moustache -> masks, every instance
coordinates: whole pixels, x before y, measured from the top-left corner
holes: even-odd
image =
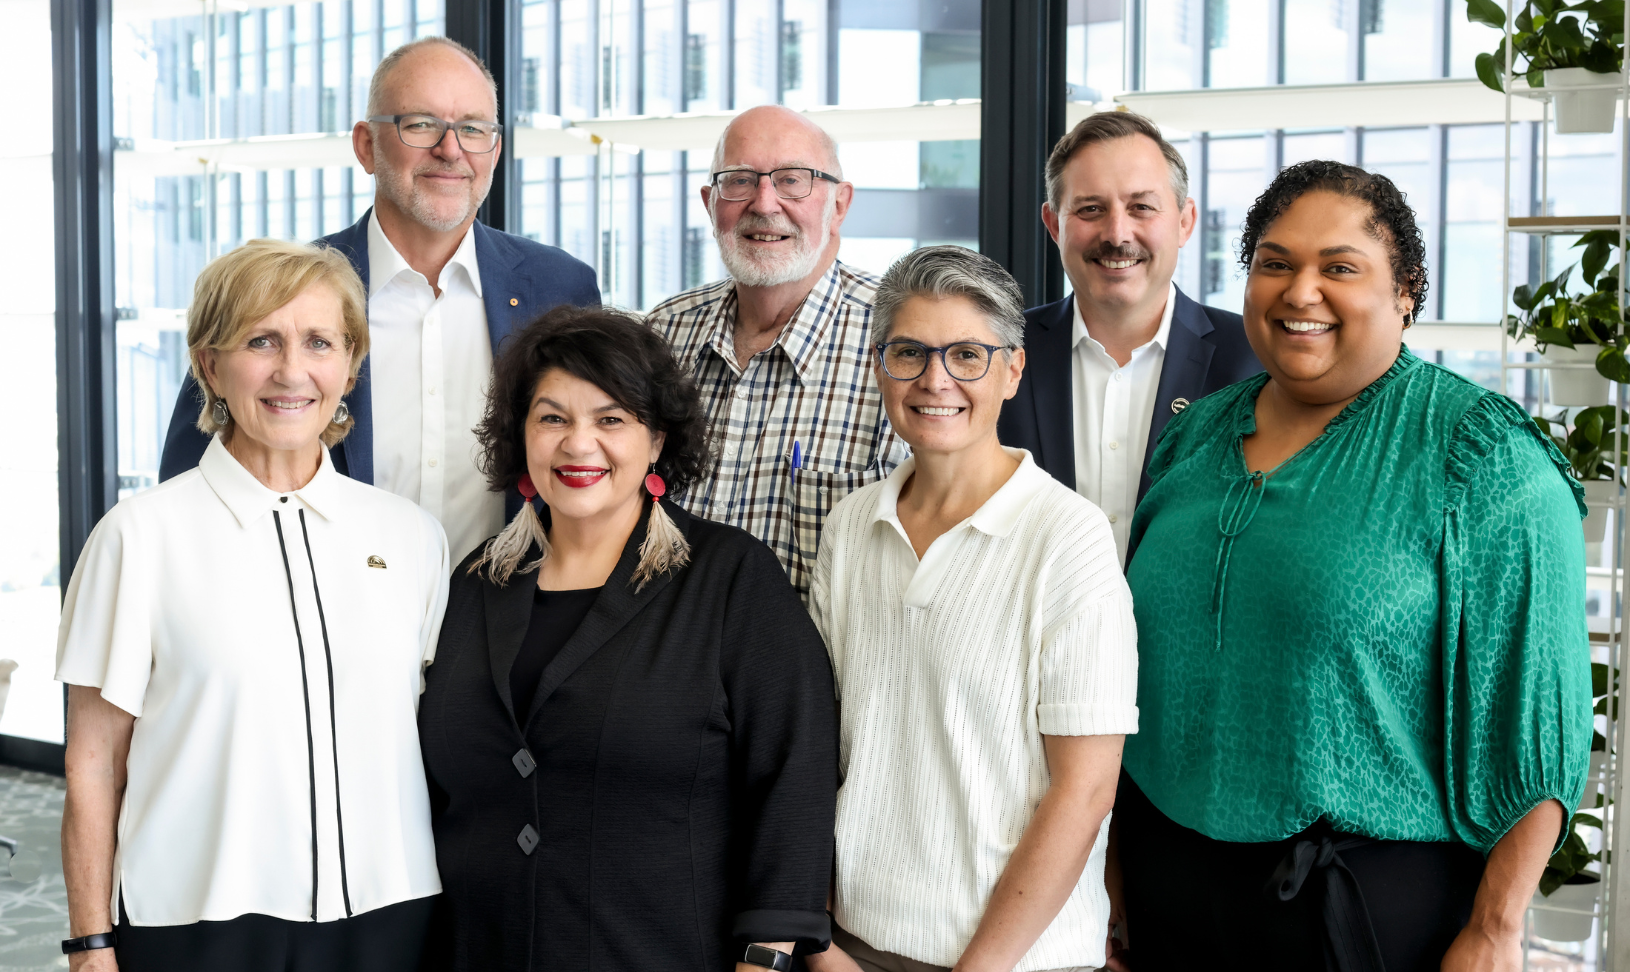
[[[1153,255],[1141,246],[1112,244],[1104,241],[1095,248],[1083,252],[1083,259],[1088,261],[1103,260],[1147,260]]]
[[[471,168],[454,164],[445,164],[443,165],[426,165],[415,168],[412,173],[416,176],[427,175],[452,175],[473,179],[475,174]]]
[[[736,223],[735,232],[738,236],[745,236],[757,233],[784,236],[797,239],[803,235],[790,221],[782,221],[771,218],[758,216],[745,216]]]

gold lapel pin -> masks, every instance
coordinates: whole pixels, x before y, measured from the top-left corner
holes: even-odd
[[[514,307],[519,305],[518,299],[512,297],[509,301],[510,306]]]
[[[1172,399],[1170,407],[1173,414],[1181,413],[1190,403],[1188,399],[1180,397]]]
[[[367,566],[373,568],[386,569],[387,565],[383,558],[376,555],[370,555],[367,559]]]

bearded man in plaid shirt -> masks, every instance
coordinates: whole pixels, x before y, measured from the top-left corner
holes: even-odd
[[[778,105],[750,109],[732,120],[716,146],[710,183],[700,191],[730,278],[677,295],[652,310],[647,320],[668,339],[683,366],[693,370],[715,439],[716,467],[677,501],[694,514],[741,527],[768,543],[805,599],[826,513],[848,492],[887,476],[910,453],[889,425],[873,375],[869,331],[877,277],[838,262],[839,230],[853,197],[853,185],[843,181],[832,138],[807,118]]]

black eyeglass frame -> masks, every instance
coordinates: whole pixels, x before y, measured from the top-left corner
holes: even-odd
[[[491,125],[495,139],[493,145],[484,150],[473,150],[466,148],[454,127],[464,122],[450,122],[432,115],[414,112],[401,114],[372,116],[365,119],[368,123],[387,123],[392,125],[403,144],[409,147],[429,150],[438,147],[444,140],[448,132],[452,130],[461,151],[467,154],[484,155],[496,150],[503,133],[503,125],[499,123],[480,121],[484,125]],[[408,141],[400,129],[401,121],[408,118],[429,119],[442,126],[440,134],[435,142],[427,146],[414,145]]]
[[[806,166],[784,166],[765,172],[746,169],[730,169],[713,172],[710,176],[710,186],[716,191],[720,191],[718,180],[721,175],[739,175],[752,174],[756,175],[754,193],[756,193],[758,178],[771,177],[777,172],[790,171],[805,171],[811,173],[810,190],[801,196],[786,196],[777,188],[776,193],[779,199],[806,199],[813,191],[815,179],[820,179],[836,184],[842,184],[842,179],[826,172]],[[753,196],[749,196],[734,200],[721,198],[725,201],[746,201]],[[772,177],[772,186],[776,185]]]
[[[898,381],[914,381],[919,379],[928,369],[934,354],[938,354],[946,374],[955,380],[963,382],[975,382],[987,377],[996,351],[1010,352],[1018,347],[1013,345],[991,345],[970,341],[959,341],[945,347],[932,347],[914,340],[898,339],[874,345],[881,369],[892,379]],[[946,354],[950,349],[958,346],[975,346],[985,349],[988,354],[985,371],[976,377],[962,378],[953,373],[948,365]],[[900,377],[890,372],[886,360],[886,349],[897,344],[915,347],[925,352],[923,368],[916,374],[909,377]]]

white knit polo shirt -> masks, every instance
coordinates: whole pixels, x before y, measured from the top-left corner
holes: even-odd
[[[884,480],[856,491],[834,508],[822,533],[810,605],[831,653],[840,705],[840,787],[836,821],[836,921],[873,947],[938,966],[953,966],[973,936],[993,889],[1050,784],[1042,735],[1132,734],[1137,729],[1136,633],[1129,590],[1122,575],[1110,524],[1095,506],[1047,475],[1023,450],[1008,450],[1021,467],[979,510],[931,544],[920,564],[896,515],[897,498],[916,465],[909,459]],[[1080,881],[1058,915],[1017,965],[1016,972],[1103,965],[1109,905],[1103,882],[1107,816]]]

